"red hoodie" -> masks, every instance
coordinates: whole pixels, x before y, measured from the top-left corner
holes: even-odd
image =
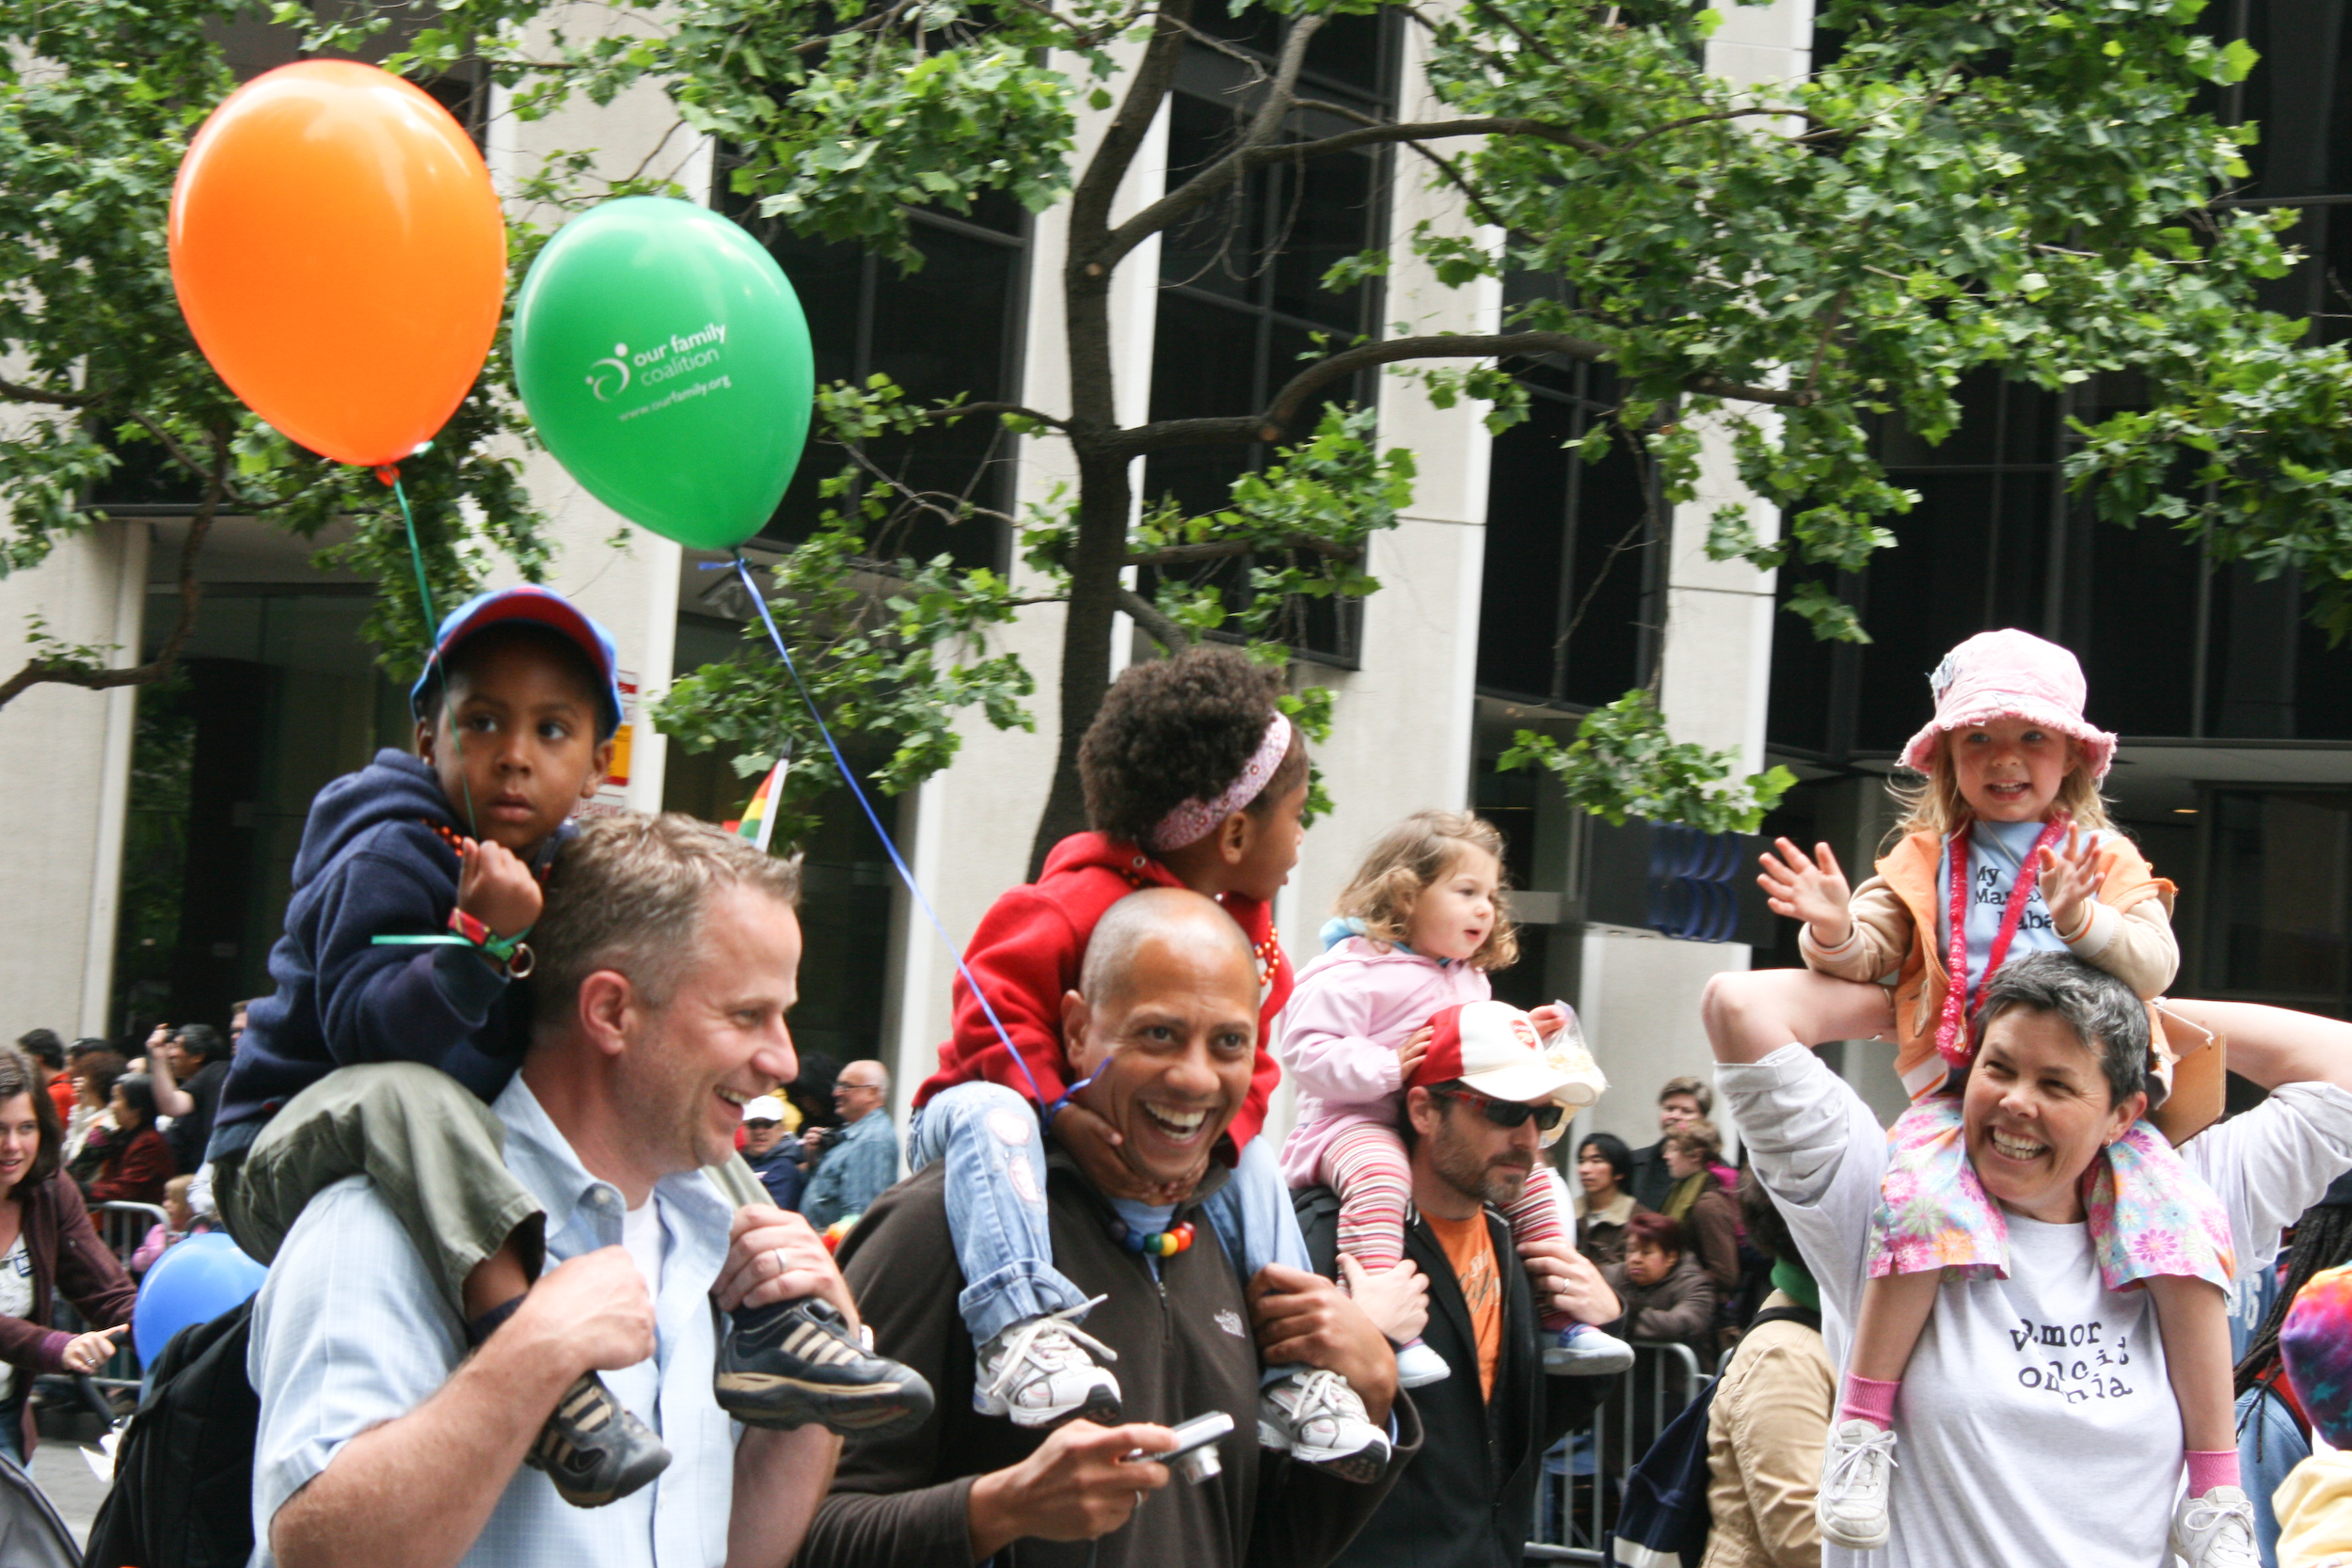
[[[1062,997],[1077,988],[1087,945],[1097,923],[1115,902],[1142,888],[1184,886],[1164,864],[1136,847],[1090,832],[1073,835],[1054,847],[1039,882],[1018,886],[1000,896],[982,920],[963,957],[1049,1104],[1067,1090],[1060,1027]],[[1261,1130],[1279,1069],[1266,1048],[1267,1033],[1293,989],[1293,973],[1275,934],[1270,907],[1238,893],[1218,900],[1249,938],[1257,957],[1263,1000],[1259,1039],[1248,1094],[1230,1131],[1237,1148]],[[940,1048],[940,1069],[915,1092],[916,1106],[956,1084],[978,1078],[1031,1095],[1031,1084],[1011,1058],[960,973],[954,985],[954,1037]]]

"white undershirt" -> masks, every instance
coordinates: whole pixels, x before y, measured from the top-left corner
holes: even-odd
[[[650,1196],[643,1205],[624,1211],[622,1243],[644,1277],[649,1293],[659,1300],[665,1248],[665,1233],[660,1220],[658,1202]]]
[[[649,1295],[659,1304],[667,1241],[658,1200],[650,1196],[639,1207],[624,1211],[621,1243],[644,1279]],[[660,1399],[660,1370],[653,1356],[632,1366],[602,1374],[614,1396],[658,1433],[662,1425],[657,1406]]]
[[[0,1316],[30,1318],[34,1304],[34,1293],[29,1257],[21,1232],[0,1260]],[[13,1393],[16,1382],[16,1368],[0,1362],[0,1401]]]

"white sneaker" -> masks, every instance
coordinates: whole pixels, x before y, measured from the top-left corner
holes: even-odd
[[[2199,1497],[2184,1497],[2176,1508],[2170,1537],[2171,1549],[2192,1568],[2259,1568],[2251,1501],[2239,1487],[2222,1484]]]
[[[1116,1352],[1076,1327],[1073,1319],[1104,1298],[1100,1297],[1076,1307],[1024,1320],[1008,1327],[981,1347],[973,1400],[975,1410],[985,1416],[1008,1416],[1018,1427],[1047,1427],[1076,1417],[1101,1422],[1116,1421],[1122,1407],[1118,1381],[1089,1355],[1089,1351],[1106,1360],[1116,1360]]]
[[[1395,1354],[1399,1385],[1406,1389],[1420,1387],[1444,1380],[1451,1375],[1450,1364],[1422,1341],[1416,1340],[1397,1349]]]
[[[1888,1497],[1896,1442],[1893,1432],[1854,1418],[1835,1424],[1828,1434],[1816,1506],[1817,1520],[1823,1540],[1851,1550],[1870,1551],[1884,1545],[1888,1537]]]
[[[1635,1358],[1632,1347],[1625,1341],[1585,1323],[1572,1323],[1559,1334],[1556,1343],[1544,1349],[1545,1370],[1549,1374],[1590,1376],[1613,1375],[1629,1369]]]
[[[1260,1446],[1289,1454],[1299,1462],[1325,1466],[1343,1479],[1368,1485],[1385,1474],[1391,1449],[1386,1434],[1371,1423],[1360,1399],[1343,1377],[1326,1370],[1300,1370],[1263,1387],[1258,1415]]]

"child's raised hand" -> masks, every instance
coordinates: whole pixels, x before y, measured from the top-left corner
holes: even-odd
[[[463,840],[457,907],[483,922],[501,938],[510,938],[528,930],[538,919],[543,905],[542,893],[528,865],[510,850],[493,841]]]
[[[2105,872],[2098,866],[2095,836],[2084,834],[2079,828],[2070,828],[2062,853],[2046,847],[2039,852],[2037,874],[2038,888],[2057,931],[2064,941],[2084,935],[2090,905],[2104,881]]]
[[[1406,1037],[1397,1048],[1401,1082],[1409,1083],[1420,1064],[1425,1057],[1434,1034],[1432,1027],[1425,1024]]]
[[[1829,845],[1820,842],[1811,859],[1785,837],[1775,840],[1777,852],[1767,850],[1759,859],[1764,873],[1757,879],[1774,913],[1806,922],[1817,943],[1827,949],[1842,945],[1851,934],[1849,885]]]
[[[1200,1167],[1179,1181],[1163,1184],[1145,1181],[1120,1156],[1121,1135],[1105,1119],[1073,1101],[1064,1105],[1052,1118],[1052,1133],[1073,1157],[1095,1186],[1106,1196],[1157,1206],[1183,1199],[1206,1173],[1207,1157],[1204,1152]]]

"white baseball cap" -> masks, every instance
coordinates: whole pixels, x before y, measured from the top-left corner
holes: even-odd
[[[757,1120],[781,1122],[785,1116],[785,1108],[782,1101],[775,1096],[759,1096],[746,1102],[743,1108],[743,1120],[747,1122]]]
[[[1443,1008],[1430,1019],[1434,1037],[1411,1081],[1415,1085],[1429,1086],[1454,1081],[1491,1099],[1533,1104],[1558,1103],[1565,1107],[1581,1074],[1547,1049],[1533,1019],[1524,1011],[1501,1001],[1486,1000]],[[1559,1135],[1555,1128],[1547,1142]]]

